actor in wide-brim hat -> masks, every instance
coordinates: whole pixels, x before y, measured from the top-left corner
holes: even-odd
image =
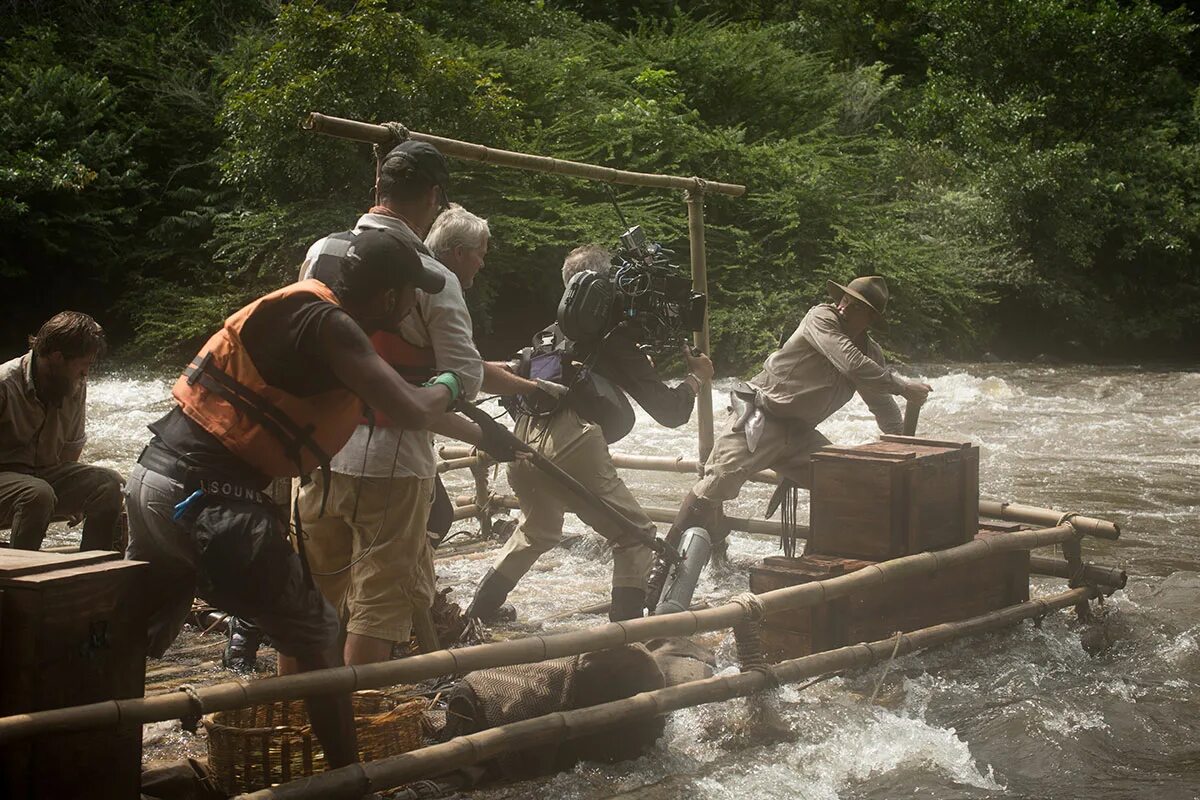
[[[885,279],[880,276],[865,276],[854,279],[844,286],[831,280],[826,281],[828,292],[835,301],[840,301],[843,296],[847,295],[867,306],[873,313],[873,320],[872,327],[886,329],[886,323],[884,316],[889,297],[889,291]]]

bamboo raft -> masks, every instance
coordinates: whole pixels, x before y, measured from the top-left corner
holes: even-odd
[[[356,798],[485,761],[503,753],[589,735],[625,721],[774,690],[778,686],[902,656],[968,636],[991,632],[1070,607],[1085,614],[1089,601],[1123,588],[1127,576],[1119,569],[1083,563],[1083,537],[1116,540],[1121,532],[1114,523],[1078,514],[978,498],[978,484],[967,514],[1011,524],[948,547],[878,560],[851,572],[737,597],[712,606],[587,628],[420,654],[400,660],[249,681],[218,681],[224,672],[198,673],[215,658],[221,640],[203,639],[174,654],[179,662],[158,664],[138,676],[138,692],[123,684],[101,701],[49,704],[31,712],[0,714],[0,765],[29,771],[28,747],[68,752],[79,775],[112,774],[112,765],[85,756],[105,740],[136,735],[142,725],[318,696],[394,687],[486,668],[531,663],[659,638],[732,631],[742,663],[741,673],[687,683],[596,706],[551,714],[453,739],[448,742],[282,784],[245,796],[257,798]],[[759,639],[764,623],[780,616],[814,614],[837,603],[919,580],[932,580],[1011,556],[1028,559],[1025,573],[1069,580],[1068,590],[957,619],[767,663]],[[654,175],[501,150],[403,129],[313,114],[303,124],[309,130],[376,145],[392,144],[397,133],[432,143],[450,156],[502,166],[651,188],[683,190],[687,211],[693,287],[707,294],[704,212],[705,195],[741,196],[746,187],[689,177]],[[466,558],[491,545],[496,512],[517,508],[517,498],[491,492],[488,460],[465,447],[443,447],[438,472],[470,471],[475,491],[456,499],[454,520],[476,520],[480,538],[451,553]],[[698,459],[614,454],[614,463],[621,469],[696,475],[713,444],[711,386],[705,383],[698,397]],[[785,536],[782,523],[748,517],[727,517],[729,528],[756,536]],[[96,798],[131,796],[113,781],[109,787],[94,786]],[[670,523],[675,509],[646,508],[652,521]],[[98,653],[104,653],[105,635],[94,626],[86,631]],[[1063,558],[1026,555],[1034,549],[1060,547]],[[703,352],[709,351],[707,321],[693,342]],[[768,470],[751,477],[753,481],[775,485],[780,476]],[[814,531],[800,525],[791,534],[807,540]],[[120,763],[125,773],[141,765]]]
[[[394,661],[287,676],[199,685],[193,669],[216,656],[221,639],[198,643],[175,656],[201,660],[148,671],[147,689],[160,689],[187,681],[187,689],[0,718],[0,747],[27,738],[200,716],[303,697],[393,687],[487,668],[537,662],[656,638],[732,630],[770,615],[810,608],[894,582],[947,572],[999,553],[1060,546],[1069,554],[1084,536],[1113,540],[1121,533],[1115,524],[1098,519],[1010,503],[980,501],[981,515],[1043,527],[1000,533],[951,548],[905,556],[850,574],[755,595],[746,594],[709,608],[430,653]],[[904,632],[899,636],[844,647],[747,669],[739,674],[681,685],[594,707],[555,714],[502,727],[370,763],[352,766],[247,795],[258,798],[358,797],[367,789],[378,791],[487,760],[502,752],[583,736],[630,719],[748,695],[840,670],[865,667],[895,652],[897,657],[966,636],[994,631],[1065,608],[1075,607],[1125,586],[1124,571],[1056,558],[1033,556],[1030,572],[1080,583],[1066,591],[966,619]],[[512,506],[512,500],[489,492],[489,460],[454,447],[443,447],[441,471],[470,470],[476,482],[476,495],[460,499],[457,518],[479,517]],[[613,459],[623,469],[687,472],[695,461],[617,455]],[[759,535],[779,535],[778,522],[732,519],[735,528]],[[476,540],[440,557],[468,557],[488,544]],[[204,680],[218,680],[225,673],[208,671]]]

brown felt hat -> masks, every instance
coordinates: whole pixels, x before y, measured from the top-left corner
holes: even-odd
[[[837,301],[847,294],[864,304],[873,311],[873,327],[886,328],[884,316],[889,296],[889,292],[885,279],[880,276],[865,276],[852,279],[848,285],[843,286],[831,280],[827,281],[827,288],[832,298]]]

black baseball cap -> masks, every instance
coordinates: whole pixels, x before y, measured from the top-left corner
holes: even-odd
[[[436,294],[444,288],[445,280],[443,275],[425,266],[416,250],[397,235],[384,229],[367,229],[356,235],[347,252],[347,258],[356,258],[384,284],[396,287],[413,286],[429,294]]]
[[[399,144],[390,151],[384,161],[385,166],[395,158],[412,166],[415,172],[426,176],[442,189],[443,195],[448,194],[450,178],[449,168],[445,158],[436,147],[426,142],[409,139]]]

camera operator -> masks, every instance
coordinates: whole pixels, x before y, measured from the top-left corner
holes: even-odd
[[[663,426],[676,428],[688,422],[699,387],[713,376],[713,365],[707,356],[684,353],[690,375],[673,388],[665,385],[648,357],[638,349],[640,332],[637,326],[619,326],[593,354],[573,353],[555,324],[536,335],[533,356],[560,351],[564,360],[591,361],[590,377],[573,383],[571,391],[550,413],[518,412],[515,434],[634,521],[648,534],[655,535],[656,528],[621,479],[614,466],[607,446],[631,430],[634,418],[626,393]],[[614,555],[611,621],[640,617],[644,611],[646,581],[653,554],[646,546],[630,541],[605,518],[581,504],[531,464],[522,462],[508,465],[509,482],[517,496],[524,518],[480,583],[467,615],[487,621],[494,620],[506,597],[541,554],[554,547],[561,540],[564,511],[570,510],[612,542]],[[564,285],[584,269],[607,274],[613,257],[603,246],[587,245],[570,252],[562,268]]]

